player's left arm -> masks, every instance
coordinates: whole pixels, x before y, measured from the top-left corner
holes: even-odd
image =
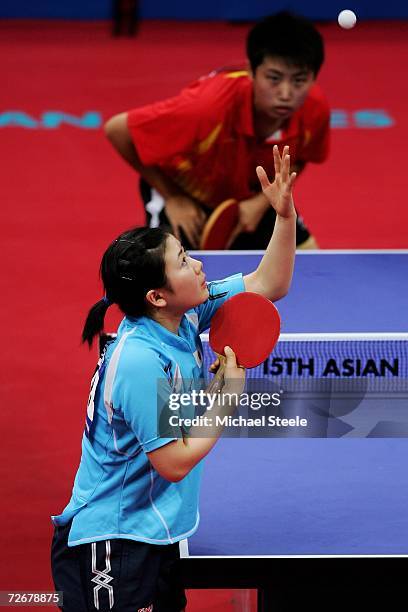
[[[261,185],[263,194],[276,212],[276,221],[271,239],[262,259],[256,270],[248,275],[244,276],[245,289],[263,295],[269,299],[275,301],[285,296],[289,289],[293,274],[296,245],[296,214],[292,194],[293,185],[297,174],[290,171],[290,164],[289,147],[285,146],[281,158],[277,145],[273,150],[274,155],[275,179],[271,184],[264,169],[259,165],[256,170]]]

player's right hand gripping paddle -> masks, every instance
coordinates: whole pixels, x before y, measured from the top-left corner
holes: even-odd
[[[229,241],[231,235],[238,223],[239,217],[239,206],[237,201],[233,199],[229,199],[220,204],[213,212],[208,219],[204,227],[202,237],[200,241],[200,250],[221,250],[225,249]]]
[[[243,292],[227,299],[214,316],[212,320],[209,336],[210,347],[220,356],[220,365],[215,376],[219,380],[224,374],[225,364],[224,347],[229,345],[235,353],[238,365],[247,368],[252,368],[261,364],[269,355],[278,341],[280,330],[280,317],[277,309],[271,301],[257,293],[249,292]]]

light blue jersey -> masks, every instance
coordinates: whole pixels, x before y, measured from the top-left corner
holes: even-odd
[[[155,544],[170,544],[190,536],[198,528],[199,516],[198,506],[202,461],[180,482],[170,482],[161,477],[148,460],[147,454],[177,438],[161,438],[158,433],[157,396],[157,380],[164,380],[168,395],[185,379],[203,378],[201,339],[198,335],[209,327],[212,317],[226,299],[245,290],[242,275],[238,274],[224,280],[208,283],[210,298],[204,303],[183,315],[178,335],[172,333],[155,321],[147,317],[136,318],[126,317],[121,321],[116,339],[108,345],[100,360],[92,381],[87,410],[86,425],[82,443],[82,456],[75,480],[71,499],[61,515],[51,517],[55,525],[64,525],[73,519],[68,542],[69,546],[109,539],[124,538]]]

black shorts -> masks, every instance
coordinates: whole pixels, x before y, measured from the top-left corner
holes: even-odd
[[[55,590],[63,592],[63,604],[61,608],[64,612],[112,611],[117,612],[179,612],[185,608],[187,603],[184,591],[179,581],[177,569],[179,554],[179,544],[163,545],[153,545],[126,539],[115,539],[69,547],[67,544],[71,523],[64,526],[55,528],[51,552],[51,564]]]
[[[255,231],[250,233],[246,232],[239,235],[230,247],[231,250],[265,250],[269,244],[276,218],[275,210],[271,207],[267,211],[262,218]],[[304,223],[302,217],[298,216],[296,222],[296,245],[299,246],[305,242],[311,235],[308,229]],[[151,187],[143,178],[140,182],[140,192],[145,206],[151,201]],[[158,216],[159,222],[159,226],[170,231],[170,224],[163,207]],[[146,209],[146,222],[149,227],[151,224],[152,215]],[[182,235],[183,246],[188,249],[191,247],[186,237]],[[201,206],[207,217],[211,214],[212,210]]]

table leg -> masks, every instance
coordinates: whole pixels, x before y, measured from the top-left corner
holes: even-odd
[[[265,588],[258,588],[257,593],[257,612],[287,612],[288,608],[284,606],[280,597],[276,595],[276,590]]]

